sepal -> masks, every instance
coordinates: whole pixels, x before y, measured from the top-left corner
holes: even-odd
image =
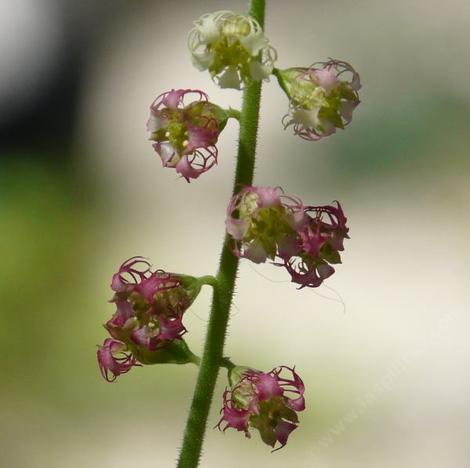
[[[138,347],[132,344],[130,348],[137,361],[145,365],[158,364],[177,364],[198,363],[198,358],[192,353],[184,339],[172,341],[169,345],[152,352],[143,347]]]

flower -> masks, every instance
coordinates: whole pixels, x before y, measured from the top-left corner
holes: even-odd
[[[192,303],[199,292],[200,286],[194,278],[157,270],[152,272],[150,264],[141,257],[133,257],[122,264],[117,273],[113,275],[111,286],[115,294],[112,300],[116,305],[116,311],[112,318],[104,325],[112,337],[146,347],[149,351],[154,351],[168,344],[170,340],[180,339],[186,330],[182,322],[183,313]]]
[[[344,250],[343,242],[348,236],[347,220],[339,203],[335,205],[315,206],[306,206],[297,197],[285,195],[280,187],[259,187],[252,186],[244,188],[232,198],[227,209],[226,230],[232,240],[232,250],[235,255],[247,258],[256,263],[263,263],[268,259],[273,260],[275,265],[285,267],[291,276],[292,282],[299,284],[301,288],[306,287],[317,287],[335,271],[331,264],[341,263],[340,251]]]
[[[167,351],[174,343],[181,340],[186,331],[182,321],[184,313],[196,298],[201,288],[201,283],[197,278],[158,270],[152,271],[150,264],[143,257],[132,257],[121,265],[119,269],[112,277],[111,288],[114,292],[111,302],[115,304],[117,310],[104,326],[111,336],[98,351],[98,360],[102,374],[108,381],[112,381],[119,375],[126,372],[138,362],[145,364],[157,362],[189,362],[183,360],[190,355],[186,345],[172,347],[173,353]],[[114,356],[121,352],[119,359]],[[165,350],[166,354],[162,355],[161,350]]]
[[[150,115],[147,125],[147,130],[151,133],[150,140],[154,141],[153,147],[161,158],[163,166],[172,168],[189,182],[208,170],[217,163],[217,140],[226,123],[228,117],[222,109],[208,101],[208,96],[200,90],[182,89],[174,89],[158,96],[150,107]],[[185,96],[195,95],[196,99],[185,106]]]
[[[298,221],[291,210],[282,200],[286,198],[279,187],[261,187],[249,186],[244,188],[233,197],[229,204],[227,211],[226,226],[227,232],[234,241],[233,251],[237,256],[247,258],[256,263],[265,262],[267,258],[274,259],[278,251],[284,251],[292,241]]]
[[[102,346],[98,347],[97,356],[100,369],[102,375],[107,381],[112,382],[120,375],[129,371],[134,366],[138,365],[135,358],[133,357],[131,353],[126,352],[128,347],[122,342],[107,337]]]
[[[222,416],[217,426],[221,430],[221,425],[225,422],[224,430],[231,428],[244,432],[246,437],[251,437],[249,429],[254,428],[258,430],[263,441],[274,448],[277,443],[281,444],[276,450],[285,446],[291,432],[297,428],[299,422],[297,412],[305,410],[304,385],[294,368],[280,366],[266,373],[261,371],[248,368],[236,367],[230,372],[231,388],[224,391],[223,400]]]
[[[331,59],[326,62],[318,62],[307,68],[300,67],[277,71],[278,80],[289,99],[289,112],[283,118],[284,129],[292,125],[295,134],[306,140],[315,141],[335,133],[337,128],[343,128],[351,122],[353,111],[360,102],[358,92],[361,87],[359,75],[349,63],[338,60]]]
[[[195,27],[189,32],[188,43],[194,66],[202,71],[208,69],[212,77],[221,88],[228,88],[241,89],[242,83],[246,85],[254,81],[260,81],[268,78],[272,71],[277,57],[275,49],[270,46],[261,26],[255,19],[249,16],[236,14],[230,11],[220,11],[203,15],[194,23]]]
[[[340,251],[344,250],[344,239],[349,238],[346,224],[347,220],[340,204],[336,201],[336,206],[331,205],[319,206],[302,206],[297,208],[305,215],[305,221],[299,231],[291,252],[283,257],[283,262],[279,264],[285,267],[291,276],[293,282],[299,284],[301,288],[306,287],[319,287],[325,279],[332,275],[335,271],[331,264],[341,263]]]

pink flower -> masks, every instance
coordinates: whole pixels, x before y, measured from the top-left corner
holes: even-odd
[[[246,258],[256,263],[264,263],[269,257],[278,266],[285,266],[293,281],[303,287],[317,287],[335,271],[331,264],[341,263],[339,251],[344,250],[343,242],[348,236],[347,220],[339,203],[335,206],[331,205],[321,206],[305,206],[298,198],[284,194],[279,187],[252,187],[244,188],[232,198],[227,210],[226,227],[227,232],[232,239],[232,248],[235,255]]]
[[[249,429],[254,428],[259,430],[263,442],[273,447],[279,442],[281,448],[286,445],[289,434],[297,428],[298,422],[297,412],[305,410],[305,403],[303,395],[305,390],[303,382],[293,368],[280,366],[267,373],[252,369],[234,368],[230,374],[240,374],[238,380],[232,384],[231,389],[226,389],[223,395],[223,401],[222,416],[217,426],[220,430],[224,422],[223,432],[230,427],[239,431],[243,431],[247,437],[251,437]]]
[[[308,220],[299,231],[295,246],[289,256],[284,257],[281,265],[285,266],[293,281],[302,287],[317,287],[327,278],[333,274],[335,270],[330,264],[341,263],[340,252],[344,250],[343,242],[345,238],[349,238],[346,224],[347,220],[340,205],[337,201],[337,206],[330,205],[322,206],[308,206],[299,208]]]
[[[163,270],[152,270],[151,265],[143,257],[132,257],[121,265],[119,269],[112,277],[111,288],[115,293],[111,301],[116,305],[116,313],[106,322],[105,327],[113,338],[106,341],[104,346],[99,349],[98,360],[103,374],[108,381],[111,372],[113,380],[122,373],[126,372],[139,360],[146,363],[152,361],[152,354],[168,346],[175,340],[181,340],[186,330],[182,321],[184,313],[198,295],[201,285],[198,279],[185,275],[164,272]],[[116,352],[125,350],[130,353],[118,359],[113,357]]]
[[[226,228],[227,232],[234,240],[233,252],[238,256],[247,258],[256,263],[266,262],[267,258],[274,259],[277,251],[295,235],[295,228],[296,220],[291,209],[283,202],[287,199],[279,187],[259,187],[252,186],[244,188],[232,198],[227,209]]]
[[[191,304],[201,288],[194,279],[193,286],[187,287],[191,282],[190,277],[165,272],[161,270],[152,271],[149,263],[141,257],[133,257],[122,264],[118,271],[114,276],[110,287],[117,292],[112,300],[117,306],[116,313],[105,325],[111,335],[125,342],[143,346],[152,351],[167,345],[169,341],[180,339],[186,330],[182,322],[183,313]]]
[[[278,80],[289,99],[289,112],[283,118],[284,128],[292,126],[295,134],[306,140],[315,141],[335,133],[337,128],[343,128],[351,122],[353,110],[360,103],[358,92],[361,87],[360,77],[349,63],[331,58],[328,62],[318,62],[307,68],[298,67],[278,71]]]
[[[126,373],[134,366],[139,365],[131,353],[127,352],[127,346],[121,342],[107,337],[102,346],[98,347],[97,356],[100,369],[102,375],[107,381],[112,382],[120,375]]]
[[[147,129],[151,134],[150,139],[154,141],[153,147],[161,158],[163,166],[172,168],[189,182],[208,170],[217,162],[217,151],[216,144],[220,133],[226,124],[227,116],[222,109],[208,101],[208,97],[203,91],[187,89],[174,89],[158,96],[151,106]],[[195,101],[185,104],[185,98],[190,95],[195,96]]]

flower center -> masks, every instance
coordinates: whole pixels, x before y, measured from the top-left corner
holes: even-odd
[[[166,128],[165,136],[174,148],[177,149],[179,154],[180,154],[188,143],[188,131],[186,125],[179,121],[171,121]]]
[[[291,91],[293,100],[304,109],[311,110],[324,107],[328,107],[328,102],[323,88],[306,79],[300,77],[293,82]]]

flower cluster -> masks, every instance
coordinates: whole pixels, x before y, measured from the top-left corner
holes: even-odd
[[[208,70],[214,82],[222,88],[242,89],[248,86],[241,111],[234,109],[225,110],[209,101],[207,94],[197,89],[173,89],[159,95],[151,105],[147,130],[164,167],[172,168],[189,183],[218,163],[217,141],[230,116],[240,123],[240,149],[235,185],[237,191],[227,207],[226,228],[233,254],[260,264],[269,260],[276,266],[285,268],[298,288],[319,286],[335,272],[333,265],[340,263],[345,239],[349,238],[346,218],[339,202],[321,206],[305,205],[299,198],[285,194],[280,187],[240,186],[242,180],[252,180],[257,128],[261,82],[273,74],[289,100],[289,110],[282,120],[284,128],[292,127],[295,134],[306,140],[315,141],[332,134],[350,124],[354,110],[360,102],[358,92],[361,87],[359,75],[347,62],[332,59],[315,63],[308,68],[298,67],[281,70],[274,67],[278,55],[263,32],[264,2],[252,1],[250,11],[255,17],[224,11],[206,14],[196,20],[187,40],[194,66],[202,71]],[[110,281],[116,311],[104,325],[109,335],[96,352],[101,375],[110,383],[136,366],[161,363],[193,363],[202,365],[189,420],[207,403],[199,423],[205,423],[216,375],[215,366],[229,369],[229,386],[223,393],[222,415],[216,427],[224,431],[231,427],[251,438],[250,430],[257,429],[264,443],[277,450],[285,446],[291,433],[299,426],[298,413],[305,409],[304,385],[294,367],[280,366],[268,372],[235,365],[222,355],[222,347],[212,347],[212,340],[225,334],[236,270],[223,260],[217,276],[194,277],[153,269],[143,257],[132,257],[121,265]],[[214,286],[214,298],[207,341],[202,361],[190,351],[183,338],[186,331],[182,317],[198,295],[203,284]],[[196,460],[199,452],[188,444],[196,432],[187,431],[180,461]],[[221,316],[218,329],[213,319]],[[196,437],[205,429],[200,425]]]
[[[106,322],[105,327],[112,338],[108,338],[98,350],[97,355],[101,373],[106,380],[113,381],[118,375],[128,372],[133,365],[161,362],[161,356],[157,353],[177,340],[181,339],[186,330],[182,322],[183,314],[199,293],[201,286],[197,279],[184,275],[169,273],[160,270],[152,271],[149,263],[141,257],[133,257],[122,264],[117,273],[113,275],[111,285],[114,295],[111,301],[116,305],[116,313]]]
[[[294,369],[284,366],[280,366],[266,373],[254,369],[235,367],[231,372],[231,377],[236,376],[235,382],[231,384],[231,389],[226,389],[223,395],[222,417],[218,424],[219,430],[224,422],[224,431],[230,427],[243,432],[250,438],[249,428],[254,428],[258,430],[263,441],[274,448],[275,444],[279,442],[281,448],[285,445],[291,432],[297,428],[298,422],[297,412],[305,410],[304,391],[304,384]]]
[[[278,70],[278,80],[289,98],[289,112],[283,117],[283,123],[285,128],[292,126],[295,134],[306,140],[315,141],[335,133],[337,128],[343,128],[351,122],[353,111],[360,102],[358,92],[361,87],[359,74],[346,62],[332,59],[327,62],[318,62],[307,68],[292,68],[284,70]]]
[[[155,141],[154,148],[161,158],[163,166],[172,168],[189,182],[191,178],[195,179],[208,170],[217,162],[217,149],[216,144],[220,133],[225,126],[228,117],[222,109],[208,101],[208,97],[203,91],[187,89],[174,89],[159,95],[150,107],[150,117],[147,123],[147,130],[151,133],[150,140]],[[188,104],[184,102],[188,94],[197,98]]]
[[[249,16],[236,14],[230,11],[221,11],[201,16],[195,23],[195,27],[189,33],[188,43],[194,65],[200,70],[208,70],[220,87],[240,89],[243,84],[248,84],[253,81],[260,81],[269,77],[273,69],[277,55],[275,50],[270,46],[261,26],[256,20]]]
[[[274,264],[284,266],[291,276],[293,282],[303,287],[317,287],[335,271],[331,264],[341,263],[339,251],[344,250],[343,242],[348,236],[347,220],[340,205],[306,206],[296,197],[285,195],[279,187],[259,187],[252,186],[244,188],[232,198],[227,209],[226,228],[233,241],[233,251],[237,256],[247,258],[256,263],[262,263],[268,259],[277,260]]]

